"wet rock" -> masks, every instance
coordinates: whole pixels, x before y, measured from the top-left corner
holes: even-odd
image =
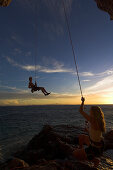
[[[34,164],[40,159],[44,159],[49,160],[58,158],[59,159],[63,159],[65,158],[67,153],[65,153],[65,148],[62,148],[61,143],[61,142],[65,142],[66,144],[67,140],[69,143],[70,141],[68,137],[67,138],[63,136],[62,137],[60,133],[56,133],[53,128],[49,126],[45,126],[39,134],[34,136],[32,139],[28,144],[26,148],[21,152],[17,152],[16,155],[17,156],[21,159],[26,160],[24,161],[29,162],[30,165]]]
[[[110,131],[106,133],[104,138],[105,140],[105,150],[112,149],[113,149],[113,130]]]
[[[113,130],[110,131],[105,134],[105,139],[110,141],[113,142]]]
[[[112,19],[113,21],[113,0],[95,0],[97,4],[98,8],[109,13],[111,21]]]
[[[43,170],[69,170],[74,169],[72,170],[93,169],[97,169],[95,168],[94,168],[92,163],[87,161],[83,162],[80,162],[76,160],[72,157],[72,151],[77,148],[78,142],[78,135],[81,134],[85,133],[84,129],[80,127],[71,126],[67,125],[60,125],[52,127],[48,125],[45,125],[39,134],[34,136],[24,149],[17,152],[15,156],[20,159],[13,160],[7,163],[5,167],[12,166],[22,166],[22,168],[20,169],[27,170],[36,170],[34,169]],[[109,158],[104,155],[101,158],[101,162],[99,166],[99,169],[105,169],[105,168],[109,169],[110,165],[108,167],[108,161],[112,163],[113,162]],[[112,145],[113,141],[113,131],[111,131],[105,134],[106,147],[106,151],[109,147],[111,143]],[[19,160],[24,160],[23,163]]]
[[[38,164],[40,165],[31,166],[30,169],[28,167],[28,170],[35,170],[35,169],[42,170],[59,170],[57,169],[61,170],[60,166],[57,162],[53,160],[54,161],[47,161],[43,163]],[[63,170],[63,169],[62,168],[62,170]]]
[[[27,167],[28,168],[29,167],[28,163],[27,163],[24,161],[20,159],[16,158],[13,158],[15,159],[9,160],[5,163],[0,166],[0,170],[10,170],[17,169],[22,168],[20,169]]]
[[[16,167],[12,170],[21,170],[19,169],[24,170],[79,170],[77,169],[82,170],[86,170],[84,169],[91,170],[97,170],[97,168],[91,167],[86,163],[73,161],[69,160],[63,160],[65,161],[61,160],[50,160],[48,161],[44,160],[40,160],[40,163],[38,165],[34,165],[27,167]],[[3,169],[6,170],[11,170],[9,169]]]

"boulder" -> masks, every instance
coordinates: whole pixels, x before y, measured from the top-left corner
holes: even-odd
[[[67,149],[68,147],[67,145],[63,145],[63,143],[71,143],[75,141],[75,137],[73,137],[73,141],[71,138],[67,137],[66,138],[64,134],[63,137],[60,132],[56,133],[55,129],[48,125],[46,125],[39,134],[34,136],[23,151],[19,152],[18,152],[14,155],[17,156],[21,159],[25,160],[27,162],[31,165],[35,164],[40,159],[44,159],[48,160],[55,159],[63,159],[67,156],[68,152],[70,152],[72,151]]]

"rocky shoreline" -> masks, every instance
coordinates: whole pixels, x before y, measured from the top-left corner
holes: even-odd
[[[105,134],[105,144],[104,153],[102,157],[100,159],[100,164],[98,168],[94,168],[92,163],[87,161],[83,162],[78,161],[71,157],[69,148],[66,146],[70,146],[71,149],[75,149],[78,145],[78,135],[81,134],[85,133],[83,128],[81,127],[72,126],[66,125],[59,125],[51,127],[52,126],[46,125],[45,125],[39,134],[35,135],[28,143],[25,147],[14,154],[14,158],[9,160],[4,163],[3,162],[0,166],[0,170],[52,170],[79,170],[88,169],[86,170],[95,169],[113,169],[113,160],[106,156],[106,151],[113,149],[113,130],[110,131]],[[67,144],[63,146],[65,147],[61,147],[61,143]]]

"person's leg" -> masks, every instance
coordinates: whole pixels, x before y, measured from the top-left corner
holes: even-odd
[[[79,136],[79,148],[83,148],[83,146],[84,144],[88,146],[90,145],[90,140],[88,135],[82,134],[80,135]]]
[[[32,94],[34,91],[32,88],[31,90]]]
[[[45,89],[42,87],[38,87],[38,91],[39,90],[43,91],[41,92],[45,94],[44,95],[47,93]]]
[[[31,91],[32,93],[36,91],[37,91],[37,87],[32,87]]]
[[[47,92],[44,87],[38,87],[38,91],[39,90],[43,91],[41,92],[45,94],[43,95],[47,95],[51,94]]]
[[[84,148],[82,149],[76,149],[74,150],[72,155],[74,155],[72,156],[78,160],[87,160],[87,156]]]

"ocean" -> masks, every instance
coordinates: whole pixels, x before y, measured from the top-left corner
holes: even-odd
[[[43,126],[47,124],[52,125],[58,125],[65,124],[79,126],[84,126],[84,118],[80,115],[79,110],[78,112],[80,106],[78,105],[45,105],[43,106],[14,106],[0,107],[0,161],[4,162],[3,161],[9,158],[11,158],[11,155],[15,152],[21,147],[28,143],[29,141],[34,135],[39,133]],[[113,105],[100,105],[104,113],[106,122],[106,127],[107,131],[108,131],[113,128]],[[85,106],[85,110],[88,114],[91,107],[88,105]]]

